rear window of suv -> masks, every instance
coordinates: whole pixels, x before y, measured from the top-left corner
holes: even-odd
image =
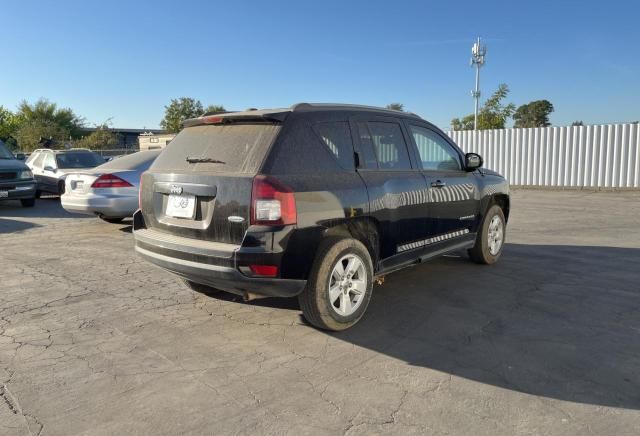
[[[71,169],[92,168],[105,162],[104,159],[96,153],[88,151],[84,152],[67,152],[56,154],[56,161],[59,169]],[[48,164],[45,160],[45,166]]]
[[[195,171],[218,172],[257,173],[270,146],[279,132],[281,125],[265,124],[241,124],[196,126],[183,129],[167,146],[153,164],[153,169],[169,169],[173,170],[190,169]]]

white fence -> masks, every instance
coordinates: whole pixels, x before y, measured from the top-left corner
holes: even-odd
[[[468,131],[451,131],[447,134],[466,152],[476,152],[484,158],[486,168],[492,169],[504,175],[512,185],[576,187],[640,188],[640,126],[636,124],[613,124],[581,126]]]

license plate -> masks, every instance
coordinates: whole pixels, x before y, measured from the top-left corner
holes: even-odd
[[[194,218],[195,214],[195,195],[179,195],[171,194],[168,198],[165,214],[168,216],[182,218]]]
[[[84,181],[78,180],[80,181],[72,181],[72,189],[75,190],[82,190],[84,185]]]
[[[8,194],[9,195],[8,191],[0,191],[0,198],[8,198]]]

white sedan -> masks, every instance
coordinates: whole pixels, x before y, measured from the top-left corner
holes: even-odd
[[[70,212],[96,215],[107,222],[118,223],[124,219],[132,216],[138,206],[138,199],[139,183],[141,174],[146,171],[160,153],[160,150],[144,151],[121,157],[89,170],[68,174],[66,178],[65,192],[61,197],[61,204],[64,209]]]

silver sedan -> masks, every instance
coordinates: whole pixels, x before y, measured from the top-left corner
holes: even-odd
[[[69,173],[66,178],[65,192],[61,198],[61,204],[64,209],[70,212],[96,215],[107,222],[116,223],[121,222],[124,218],[131,217],[138,206],[138,199],[139,183],[141,174],[146,171],[159,154],[161,150],[149,150],[120,157],[92,169],[74,173]]]

